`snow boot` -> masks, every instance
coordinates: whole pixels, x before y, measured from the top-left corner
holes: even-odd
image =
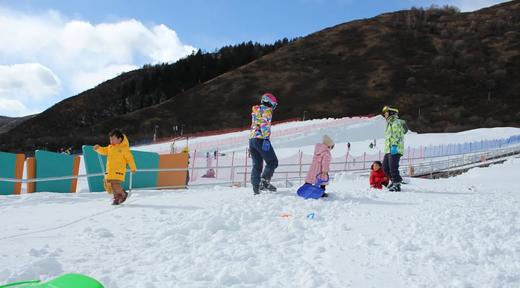
[[[124,194],[122,198],[121,199],[119,204],[121,204],[126,201],[129,195],[129,193],[125,191],[123,191]]]
[[[258,187],[253,187],[253,191],[254,195],[259,195],[260,194],[259,189]]]
[[[264,178],[262,178],[260,182],[260,185],[259,190],[262,191],[267,191],[276,192],[277,190],[277,188],[271,184],[270,185],[270,180],[268,180]]]
[[[121,199],[122,199],[120,195],[115,193],[113,195],[113,200],[112,205],[119,205],[121,203]]]
[[[400,192],[401,190],[401,186],[400,188],[401,183],[393,183],[388,186],[388,190],[391,192]]]
[[[328,193],[324,192],[321,197],[324,198],[328,197],[329,196]]]
[[[123,190],[123,195],[114,193],[114,197],[113,200],[112,205],[119,205],[126,201],[126,200],[128,197],[128,192],[124,191]]]

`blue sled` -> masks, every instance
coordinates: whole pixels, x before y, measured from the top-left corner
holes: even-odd
[[[329,180],[327,176],[327,179],[323,179],[319,178],[319,174],[316,178],[316,182],[314,185],[307,183],[306,183],[297,190],[297,195],[306,199],[320,199],[325,192],[325,189],[321,188],[320,186],[324,183],[328,182]]]
[[[311,184],[305,183],[304,185],[300,187],[297,191],[297,195],[306,199],[320,199],[325,191],[325,190],[318,186],[315,186]]]

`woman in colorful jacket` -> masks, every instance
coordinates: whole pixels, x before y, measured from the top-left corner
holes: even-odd
[[[383,169],[386,175],[390,176],[391,182],[387,189],[394,192],[401,191],[401,186],[402,178],[399,172],[399,162],[401,157],[404,153],[404,138],[405,130],[403,122],[398,118],[398,109],[393,107],[385,106],[382,111],[387,123],[385,131],[385,142],[384,151],[385,153],[383,161]]]
[[[262,190],[276,191],[276,187],[271,184],[270,182],[275,170],[278,166],[278,160],[274,150],[270,143],[272,115],[278,104],[275,96],[269,93],[267,93],[261,96],[261,104],[253,106],[251,115],[252,119],[251,129],[249,139],[249,149],[253,163],[253,166],[251,174],[251,182],[253,187],[253,191],[255,195],[259,194]],[[263,162],[266,161],[266,166],[263,170]]]

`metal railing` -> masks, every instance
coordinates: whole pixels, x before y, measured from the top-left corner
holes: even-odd
[[[404,175],[408,174],[409,167],[413,167],[413,175],[408,175],[417,177],[433,175],[439,172],[461,168],[462,169],[469,165],[490,163],[495,160],[505,158],[513,155],[520,154],[520,146],[516,146],[507,148],[495,149],[490,151],[452,156],[423,158],[407,159],[402,157],[402,162],[409,162],[409,164],[402,163],[401,171]],[[221,169],[244,170],[235,172],[241,176],[239,181],[220,181],[216,179],[207,183],[195,183],[184,185],[160,187],[148,187],[132,188],[137,190],[173,189],[191,187],[199,187],[219,185],[248,185],[248,175],[252,175],[247,170],[253,168],[249,165],[235,165],[231,166],[209,167],[210,169]],[[294,164],[280,164],[279,167],[283,167],[296,168],[293,170],[277,172],[273,178],[273,182],[285,182],[288,187],[291,181],[298,181],[300,184],[306,175],[306,170],[302,168],[312,165],[309,163],[298,163]],[[23,184],[42,182],[79,179],[91,177],[102,177],[106,173],[93,173],[89,174],[82,174],[75,176],[70,175],[64,176],[28,179],[0,178],[0,181],[4,182],[25,183]],[[189,168],[172,168],[150,169],[138,169],[135,173],[176,172],[185,172],[192,173],[197,170],[207,170],[208,167],[191,167]],[[360,174],[368,174],[369,172],[366,167],[373,161],[363,161],[363,168],[351,169],[332,169],[330,174],[341,172],[348,172]],[[342,166],[347,162],[332,162],[331,165]]]

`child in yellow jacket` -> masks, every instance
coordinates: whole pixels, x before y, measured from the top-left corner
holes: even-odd
[[[113,194],[113,205],[118,205],[124,202],[128,198],[128,193],[123,189],[121,185],[125,178],[126,170],[128,164],[130,167],[131,173],[135,173],[136,169],[136,165],[134,159],[130,150],[128,138],[119,129],[114,129],[109,134],[110,145],[103,147],[99,145],[94,145],[94,150],[101,155],[106,155],[107,157],[104,185],[107,192]]]

